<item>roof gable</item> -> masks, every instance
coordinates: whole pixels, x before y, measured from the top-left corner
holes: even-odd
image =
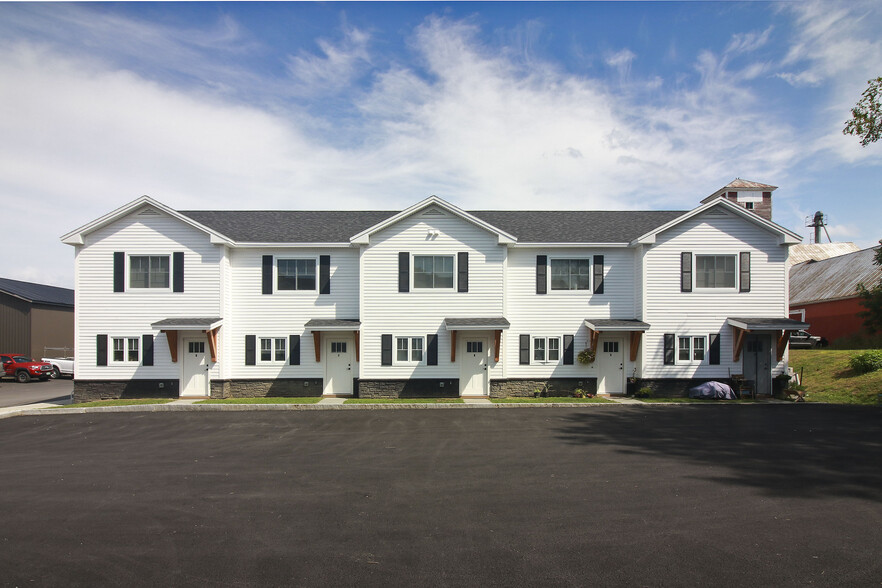
[[[164,213],[209,235],[212,243],[231,243],[229,238],[203,225],[175,210],[145,195],[105,215],[62,236],[61,242],[72,245],[83,245],[85,236],[118,220],[132,214],[140,214],[152,216]]]
[[[430,212],[434,209],[448,212],[484,230],[497,235],[499,244],[514,243],[518,241],[516,237],[465,211],[434,195],[352,236],[349,241],[355,244],[366,244],[370,242],[370,236],[422,211]]]
[[[793,244],[801,242],[801,236],[773,222],[767,220],[731,202],[724,197],[720,196],[716,199],[708,202],[642,235],[633,241],[632,244],[650,244],[655,243],[657,236],[661,233],[675,226],[700,214],[707,212],[716,207],[720,207],[724,210],[729,211],[742,218],[774,234],[779,237],[779,244]]]

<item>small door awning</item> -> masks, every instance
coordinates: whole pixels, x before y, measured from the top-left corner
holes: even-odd
[[[584,319],[584,324],[589,330],[589,336],[591,349],[597,350],[599,335],[602,332],[607,332],[630,333],[629,357],[631,361],[636,361],[639,350],[642,334],[650,328],[650,324],[634,319],[595,319]]]
[[[746,333],[758,331],[776,331],[776,356],[778,362],[782,360],[789,341],[789,332],[808,328],[811,324],[789,318],[767,317],[729,317],[726,322],[733,328],[733,361],[739,361]]]
[[[607,332],[607,331],[628,332],[644,332],[651,328],[649,324],[638,320],[630,319],[584,319],[585,326],[594,331]]]
[[[445,318],[444,322],[448,331],[461,330],[507,330],[510,326],[509,321],[503,317],[493,317],[491,318]]]
[[[313,336],[316,363],[321,361],[321,336],[322,332],[353,332],[355,339],[355,351],[356,361],[360,361],[360,320],[354,319],[331,319],[318,318],[310,319],[304,326],[305,329],[312,332]]]
[[[217,335],[223,321],[221,317],[176,317],[165,319],[152,323],[151,327],[159,330],[166,335],[171,358],[173,363],[177,362],[177,337],[179,331],[203,331],[207,336],[211,361],[217,363]]]
[[[727,321],[729,325],[745,330],[751,331],[764,330],[785,330],[789,331],[796,330],[808,329],[811,324],[789,318],[759,317],[742,318],[744,317],[729,317]]]
[[[494,331],[494,359],[497,363],[500,357],[501,347],[501,335],[503,330],[507,330],[510,326],[510,322],[505,317],[475,318],[467,317],[469,318],[445,318],[444,323],[447,330],[451,332],[451,362],[455,362],[456,354],[456,340],[458,331]]]

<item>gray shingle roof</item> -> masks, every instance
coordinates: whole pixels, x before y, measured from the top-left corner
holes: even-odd
[[[73,308],[74,304],[74,290],[66,288],[26,282],[3,278],[0,278],[0,292],[4,292],[33,303],[37,303],[61,306],[68,306]]]
[[[688,211],[472,211],[471,214],[500,229],[515,236],[519,243],[619,243],[628,242],[686,213]],[[184,215],[238,242],[295,243],[345,243],[354,235],[398,213],[400,211],[179,211]]]

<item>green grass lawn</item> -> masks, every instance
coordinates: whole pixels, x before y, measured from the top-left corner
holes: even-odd
[[[117,399],[113,400],[106,400],[89,402],[48,407],[49,409],[62,408],[79,408],[92,407],[115,406],[145,405],[170,403],[173,399]]]
[[[848,362],[850,358],[862,352],[862,350],[805,349],[807,350],[791,350],[790,355],[790,365],[797,374],[802,373],[802,384],[806,391],[806,402],[825,402],[845,404],[878,404],[878,394],[882,393],[882,370],[858,375],[850,368]]]
[[[242,398],[212,399],[204,400],[196,402],[195,404],[316,404],[323,398],[319,397],[259,397],[257,398]]]
[[[490,400],[495,403],[610,403],[614,401],[599,397],[589,398],[558,397],[510,397],[506,398],[491,398]]]
[[[414,403],[428,403],[432,404],[439,403],[450,404],[448,403],[461,404],[464,402],[459,398],[371,398],[352,398],[345,400],[344,404],[391,404]]]

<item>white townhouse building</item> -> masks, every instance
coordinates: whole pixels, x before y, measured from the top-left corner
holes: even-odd
[[[743,374],[761,394],[771,392],[771,378],[786,369],[788,332],[808,325],[788,319],[788,248],[802,238],[771,221],[771,186],[736,179],[691,211],[465,211],[433,195],[403,211],[177,211],[146,195],[62,237],[62,241],[75,247],[76,400],[139,396],[199,397],[284,396],[438,397],[532,395],[535,388],[547,386],[553,395],[569,395],[574,389],[619,395],[634,380],[663,394],[684,394],[695,383]]]

